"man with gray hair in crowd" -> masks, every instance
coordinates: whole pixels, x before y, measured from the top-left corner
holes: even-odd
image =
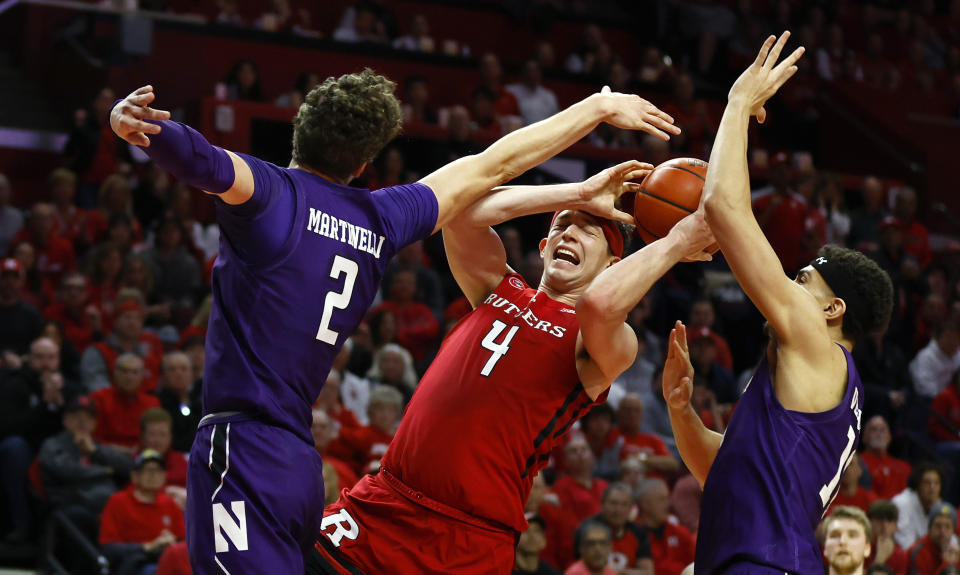
[[[646,528],[656,575],[677,575],[690,563],[694,561],[696,540],[686,528],[669,521],[670,509],[670,494],[668,486],[662,479],[650,478],[641,482],[636,490],[635,495],[639,510],[638,522]]]
[[[639,525],[629,519],[633,505],[633,490],[627,483],[615,482],[608,486],[603,495],[600,513],[584,522],[576,532],[577,543],[574,547],[579,548],[579,540],[582,536],[583,528],[591,522],[600,522],[610,528],[612,551],[610,555],[609,565],[620,575],[653,575],[654,565],[651,555],[649,539],[645,530]]]
[[[96,404],[99,415],[99,421],[94,437],[100,442],[112,445],[131,454],[135,452],[140,442],[140,417],[148,409],[160,406],[160,401],[154,396],[146,393],[141,389],[144,378],[144,360],[133,353],[125,353],[116,358],[112,385],[90,394],[90,399]]]

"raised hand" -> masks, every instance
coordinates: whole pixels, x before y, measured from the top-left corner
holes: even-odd
[[[664,140],[669,140],[671,134],[677,135],[681,132],[680,128],[674,125],[674,119],[648,101],[636,95],[612,92],[608,86],[604,86],[600,94],[605,99],[610,113],[605,121],[619,128],[644,131]]]
[[[728,102],[733,103],[737,102],[747,106],[751,115],[756,116],[761,124],[766,120],[766,112],[763,105],[797,70],[796,63],[804,53],[805,47],[800,47],[795,50],[781,62],[777,63],[782,50],[790,36],[790,31],[785,31],[779,39],[771,35],[763,44],[755,61],[741,74],[732,87],[728,95]]]
[[[110,116],[110,127],[118,136],[131,144],[146,147],[150,145],[148,134],[160,134],[161,126],[144,121],[145,120],[162,121],[170,119],[170,113],[166,111],[153,109],[148,106],[155,98],[153,87],[148,85],[137,89],[114,107]]]
[[[638,184],[630,183],[630,180],[641,179],[653,170],[653,165],[633,160],[606,169],[580,183],[580,201],[577,208],[599,217],[623,222],[635,226],[635,221],[632,215],[618,209],[615,204],[624,192],[636,192],[639,188]]]
[[[683,323],[678,320],[670,334],[667,360],[664,366],[662,377],[662,393],[670,409],[679,410],[685,409],[690,403],[693,392],[693,384],[694,370],[689,358],[685,327]]]

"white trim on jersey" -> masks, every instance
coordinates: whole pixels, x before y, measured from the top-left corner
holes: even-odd
[[[214,447],[214,438],[216,429],[216,425],[213,425],[211,430],[210,443],[211,445],[209,453],[208,464],[208,469],[212,470],[212,462]]]
[[[225,452],[225,467],[220,478],[220,484],[214,492],[211,498],[212,503],[223,486],[225,478],[229,470],[229,445],[230,423],[227,423],[226,429]]]
[[[215,561],[225,575],[230,575],[230,574],[219,560],[215,554],[214,559]]]

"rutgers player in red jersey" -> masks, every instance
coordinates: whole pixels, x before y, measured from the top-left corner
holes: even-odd
[[[634,361],[639,346],[633,330],[623,322],[656,280],[683,258],[706,259],[703,249],[714,241],[699,212],[682,221],[664,238],[621,261],[625,233],[615,220],[633,219],[613,207],[628,180],[645,175],[653,166],[627,161],[582,183],[540,187],[514,187],[480,201],[443,231],[452,273],[474,309],[451,330],[413,397],[377,475],[367,476],[325,510],[322,530],[306,570],[311,574],[508,573],[513,565],[517,535],[528,527],[523,508],[538,470],[545,466],[552,448],[573,423],[593,405],[604,401],[611,382]],[[508,265],[500,237],[488,226],[524,215],[556,211],[547,237],[539,242],[545,269],[538,289],[531,288]]]

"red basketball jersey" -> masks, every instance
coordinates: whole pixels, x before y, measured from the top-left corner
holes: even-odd
[[[518,274],[507,275],[491,295],[452,329],[416,390],[395,436],[381,464],[405,484],[431,498],[472,515],[521,531],[527,528],[523,510],[535,475],[548,462],[550,450],[578,417],[593,404],[580,383],[576,367],[575,351],[579,328],[575,309],[527,286]],[[605,401],[606,392],[598,400]]]

